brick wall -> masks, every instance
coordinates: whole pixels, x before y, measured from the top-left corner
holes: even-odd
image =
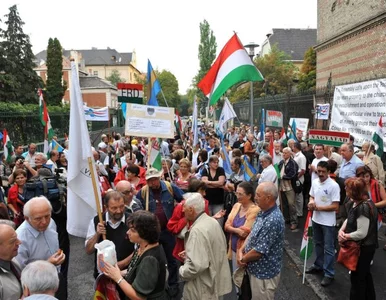
[[[82,93],[83,101],[90,107],[105,107],[106,105],[106,93]]]
[[[316,48],[317,54],[317,87],[326,85],[330,72],[332,72],[332,85],[350,82],[361,81],[382,77],[386,77],[386,34],[386,20],[375,23],[370,26],[343,38]]]
[[[351,29],[355,26],[360,24],[384,12],[386,8],[386,0],[318,0],[318,33],[317,42],[318,44],[326,41],[331,38]]]

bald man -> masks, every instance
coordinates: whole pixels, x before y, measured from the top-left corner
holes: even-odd
[[[127,212],[132,213],[138,210],[144,209],[143,208],[141,202],[137,200],[135,196],[137,192],[130,182],[126,181],[127,180],[122,180],[117,183],[115,189],[123,195],[126,209]]]
[[[14,258],[18,253],[18,248],[21,243],[17,236],[14,228],[9,225],[4,224],[0,224],[0,299],[16,300],[20,299],[22,294],[22,290],[20,282],[20,277],[21,271],[20,267]]]

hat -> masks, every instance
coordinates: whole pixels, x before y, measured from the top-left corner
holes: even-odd
[[[245,271],[245,268],[243,267],[238,267],[234,272],[232,278],[233,276],[233,281],[235,285],[239,288],[240,288],[242,283]]]
[[[159,171],[158,170],[154,168],[151,168],[147,170],[145,176],[146,180],[148,180],[152,178],[157,178],[161,177],[163,172],[161,171],[163,170]]]
[[[102,142],[101,141],[98,145],[98,146],[99,149],[103,149],[107,148],[107,147],[106,143]]]
[[[131,142],[132,145],[137,145],[138,143],[139,142],[135,139],[134,138]]]
[[[108,136],[106,134],[102,134],[101,137],[102,138],[104,138]]]

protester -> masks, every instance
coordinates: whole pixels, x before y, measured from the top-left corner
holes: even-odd
[[[208,300],[217,299],[221,296],[231,292],[232,288],[230,272],[226,251],[226,242],[224,234],[220,226],[217,221],[210,217],[204,212],[205,206],[203,197],[198,193],[191,193],[186,199],[183,210],[187,221],[193,222],[188,235],[185,245],[185,251],[179,254],[184,260],[184,264],[180,267],[179,272],[181,277],[185,282],[183,293],[183,298],[187,300],[204,299]],[[214,273],[216,277],[213,279]]]
[[[372,201],[368,201],[369,198],[365,180],[362,178],[348,178],[345,183],[347,196],[354,202],[352,208],[349,212],[346,220],[339,231],[339,241],[343,246],[346,241],[354,241],[360,244],[360,252],[356,269],[355,271],[351,271],[350,275],[351,279],[350,300],[376,299],[375,291],[372,276],[370,270],[370,266],[374,256],[375,251],[378,246],[377,215],[377,211]]]
[[[363,161],[365,165],[369,167],[371,170],[374,178],[379,181],[382,185],[385,185],[385,173],[383,163],[380,157],[379,156],[374,154],[374,149],[375,151],[374,145],[370,145],[369,141],[364,143],[362,145],[362,150],[364,153]]]
[[[13,178],[15,178],[15,184],[9,189],[8,194],[8,207],[12,212],[13,216],[13,220],[17,228],[24,220],[23,207],[25,203],[24,196],[24,186],[26,182],[27,178],[27,173],[22,169],[17,169],[13,174]]]
[[[50,158],[47,162],[46,165],[51,169],[52,173],[55,173],[55,171],[58,167],[59,156],[59,152],[57,150],[53,150],[49,152]]]
[[[39,260],[29,263],[23,270],[21,274],[21,282],[23,289],[24,300],[53,300],[58,299],[54,297],[54,296],[59,287],[59,279],[57,271],[54,265],[46,261],[42,260]]]
[[[320,161],[317,166],[318,178],[313,181],[310,192],[310,200],[308,206],[309,210],[313,211],[312,219],[313,237],[313,241],[315,245],[316,258],[314,263],[306,272],[307,274],[318,273],[325,273],[321,283],[324,288],[333,282],[335,275],[335,271],[334,267],[335,261],[335,245],[336,233],[335,229],[336,221],[336,213],[339,209],[340,195],[340,189],[338,184],[328,176],[330,172],[328,162],[324,161]]]
[[[190,172],[191,164],[189,160],[185,158],[184,158],[179,161],[179,174],[176,176],[175,181],[176,186],[180,188],[182,191],[186,192],[188,188],[189,183],[189,179],[193,177],[194,175]]]
[[[28,146],[28,152],[24,154],[23,155],[25,159],[25,160],[32,168],[35,167],[35,160],[36,148],[37,148],[36,144],[32,143],[31,142]]]
[[[295,142],[293,147],[294,157],[294,161],[297,163],[298,167],[298,172],[297,176],[299,181],[303,186],[304,180],[304,175],[306,171],[306,168],[307,160],[303,153],[302,152],[301,145],[299,142]],[[296,193],[296,197],[295,204],[298,218],[299,217],[303,217],[303,210],[304,202],[303,191]]]
[[[132,213],[139,210],[143,209],[141,204],[135,196],[137,192],[135,189],[128,181],[123,180],[118,182],[115,188],[118,192],[122,193],[124,201],[125,207],[125,211]]]
[[[354,149],[353,145],[349,143],[346,143],[341,145],[340,151],[343,159],[339,174],[339,178],[343,179],[343,180],[348,178],[355,177],[356,175],[356,169],[359,167],[364,165],[364,163],[355,155],[354,154]]]
[[[239,266],[247,267],[249,276],[252,294],[252,300],[258,300],[262,299],[269,300],[273,300],[277,288],[279,283],[283,259],[284,233],[284,221],[282,213],[276,204],[276,200],[278,196],[278,190],[274,184],[270,182],[264,182],[257,187],[255,195],[255,199],[261,210],[258,215],[250,233],[244,244],[239,250],[237,254],[237,261]]]
[[[138,211],[133,213],[128,223],[128,229],[127,234],[131,243],[135,243],[139,246],[135,251],[128,267],[125,275],[122,275],[121,271],[117,266],[113,266],[104,260],[104,274],[111,278],[120,288],[128,298],[137,300],[146,299],[151,299],[164,300],[168,299],[165,293],[165,287],[167,270],[165,254],[159,242],[160,234],[160,224],[158,218],[152,213],[145,211]]]
[[[316,144],[314,148],[314,152],[315,158],[312,162],[309,168],[311,175],[311,185],[313,181],[314,182],[315,179],[319,179],[318,178],[317,166],[320,161],[327,161],[328,159],[328,158],[324,156],[324,145],[320,144]]]
[[[0,299],[17,300],[21,298],[22,293],[22,289],[20,283],[20,277],[21,269],[18,263],[14,258],[18,253],[18,249],[22,241],[19,240],[15,231],[10,225],[0,224]]]

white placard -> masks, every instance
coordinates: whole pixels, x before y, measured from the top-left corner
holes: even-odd
[[[335,87],[334,98],[331,113],[331,117],[330,130],[349,132],[350,134],[354,136],[356,145],[362,145],[364,141],[370,141],[378,123],[380,116],[384,117],[386,114],[386,79],[378,79],[380,80],[375,80],[339,86]],[[386,145],[384,142],[384,147],[386,151]],[[385,127],[385,122],[382,126]]]
[[[127,104],[126,117],[125,134],[132,136],[150,137],[165,138],[174,138],[174,108],[159,107],[135,104]]]

